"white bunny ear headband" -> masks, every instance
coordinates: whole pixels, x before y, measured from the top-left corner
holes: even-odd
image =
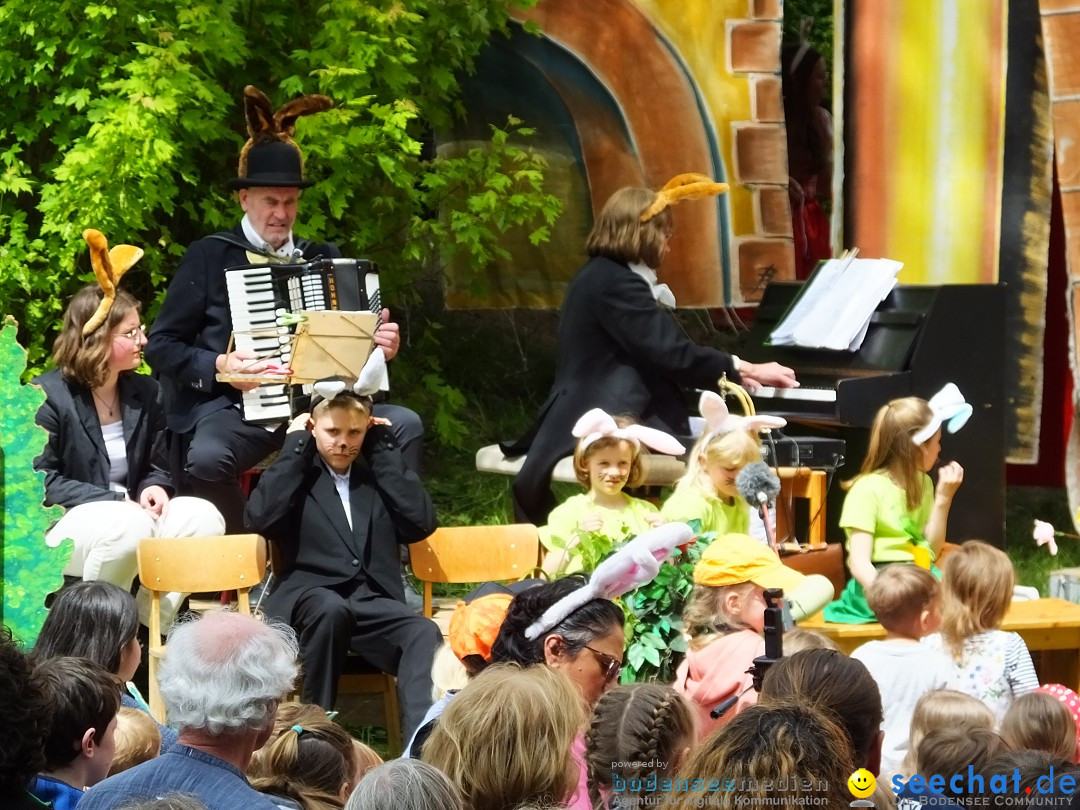
[[[965,401],[963,395],[955,384],[948,383],[927,402],[933,414],[928,424],[912,436],[912,441],[917,445],[921,445],[933,436],[940,427],[944,426],[948,433],[955,433],[964,426],[972,414],[973,410],[972,406]]]
[[[365,363],[351,389],[352,393],[361,396],[371,396],[378,390],[386,368],[386,359],[382,347],[376,347]],[[324,399],[332,399],[349,387],[344,379],[329,379],[314,383],[313,392]]]
[[[661,563],[669,557],[676,547],[690,541],[696,534],[686,523],[667,523],[639,535],[601,563],[593,572],[588,583],[559,600],[525,630],[525,639],[533,641],[557,626],[576,610],[594,599],[613,599],[653,580],[659,572]]]
[[[723,398],[717,393],[710,391],[703,391],[699,400],[699,410],[706,423],[706,432],[712,435],[720,435],[738,430],[742,430],[753,433],[765,428],[780,428],[787,424],[786,420],[780,417],[761,414],[742,416],[731,414]]]
[[[581,449],[583,450],[600,438],[608,437],[624,439],[632,443],[638,450],[642,444],[660,452],[671,455],[682,455],[685,451],[685,447],[671,436],[657,429],[635,424],[620,428],[614,418],[601,409],[594,408],[582,416],[573,427],[572,436],[581,439]]]

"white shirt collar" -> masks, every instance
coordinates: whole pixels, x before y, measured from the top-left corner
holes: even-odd
[[[673,293],[668,285],[659,283],[656,271],[641,262],[636,262],[629,265],[630,269],[648,283],[654,298],[661,305],[674,309],[676,305],[676,300]]]
[[[289,259],[294,259],[295,247],[291,231],[285,244],[279,249],[272,248],[269,244],[257,231],[246,213],[240,222],[245,238],[254,246],[263,252],[282,258]]]

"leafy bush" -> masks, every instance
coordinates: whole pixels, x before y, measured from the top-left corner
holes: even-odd
[[[28,375],[41,370],[66,299],[89,278],[80,233],[88,225],[102,230],[113,244],[127,242],[147,247],[147,255],[124,283],[154,313],[177,261],[188,242],[233,225],[239,215],[225,188],[244,138],[240,91],[249,82],[266,91],[276,105],[301,92],[324,92],[336,101],[335,109],[300,121],[298,136],[315,186],[304,193],[297,233],[338,242],[346,255],[365,256],[382,264],[384,296],[399,321],[416,302],[419,280],[436,278],[448,261],[478,270],[505,250],[499,244],[507,230],[523,227],[534,242],[544,240],[561,204],[542,190],[544,160],[522,146],[532,131],[516,119],[493,123],[488,143],[452,156],[436,153],[432,132],[449,125],[460,111],[458,78],[490,37],[506,29],[512,7],[528,7],[537,0],[413,0],[406,6],[394,0],[338,0],[320,5],[273,0],[175,3],[162,0],[111,0],[88,5],[9,0],[0,5],[0,78],[5,88],[5,116],[0,132],[0,298],[17,318],[30,356]],[[459,444],[465,432],[458,415],[465,401],[426,347],[443,340],[435,326],[406,336],[416,348],[395,361],[395,376],[407,382],[405,402],[426,412],[438,439]]]

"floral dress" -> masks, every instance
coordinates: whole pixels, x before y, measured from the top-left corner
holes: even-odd
[[[965,639],[959,658],[951,655],[940,633],[935,633],[923,639],[922,643],[933,649],[941,651],[952,661],[954,668],[947,687],[972,696],[986,704],[994,713],[999,724],[1015,698],[1035,690],[1039,685],[1030,654],[1022,638],[1016,633],[997,630],[988,630]]]

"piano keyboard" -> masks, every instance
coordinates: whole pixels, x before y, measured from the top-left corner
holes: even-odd
[[[235,349],[254,352],[267,361],[287,366],[291,358],[292,329],[277,322],[280,315],[308,310],[319,311],[330,309],[353,311],[368,309],[377,313],[381,312],[378,275],[372,263],[365,260],[336,259],[315,261],[304,264],[271,264],[247,266],[225,270]],[[288,421],[293,415],[288,384],[265,383],[242,395],[242,413],[245,421],[257,424],[274,424]],[[363,271],[364,286],[361,293],[357,276]]]
[[[763,387],[753,392],[753,398],[758,399],[791,400],[821,402],[836,402],[837,396],[835,388],[819,388],[811,387],[785,388]]]

